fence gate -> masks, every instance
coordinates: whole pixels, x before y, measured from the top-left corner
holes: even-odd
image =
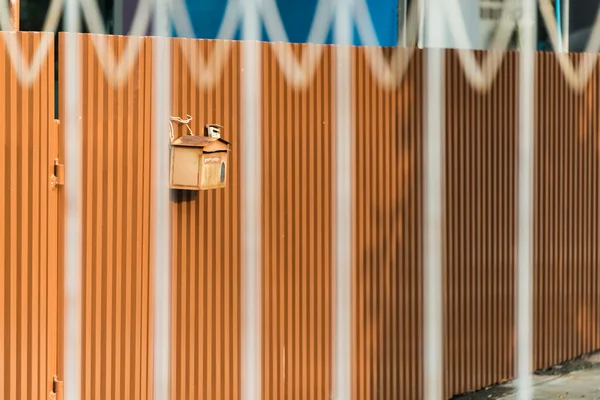
[[[56,187],[56,180],[51,184],[58,144],[58,126],[54,120],[54,46],[51,45],[40,70],[33,81],[27,84],[16,72],[26,72],[44,36],[53,34],[1,33],[0,38],[0,93],[4,94],[0,109],[0,177],[2,193],[0,197],[0,317],[0,387],[7,399],[48,399],[53,388],[53,376],[57,374],[58,362],[58,278],[59,238],[58,201],[60,189]],[[11,59],[7,45],[10,34],[21,44],[23,59]]]

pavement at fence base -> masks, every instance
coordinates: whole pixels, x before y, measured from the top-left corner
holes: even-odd
[[[600,352],[597,352],[535,373],[532,380],[533,388],[533,400],[559,399],[564,400],[587,399],[600,400]],[[455,397],[454,400],[485,400],[489,399],[506,400],[516,400],[516,382],[512,381],[505,384],[494,386],[484,390]]]

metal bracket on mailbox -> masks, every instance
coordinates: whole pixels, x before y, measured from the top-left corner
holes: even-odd
[[[214,138],[220,138],[220,133],[223,128],[223,126],[216,124],[209,124],[205,126],[206,136]]]
[[[58,159],[54,159],[54,164],[53,173],[50,178],[50,186],[52,190],[55,190],[57,186],[62,185],[64,185],[65,178],[64,175],[64,165],[59,163]]]

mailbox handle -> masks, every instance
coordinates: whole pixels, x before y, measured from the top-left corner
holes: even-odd
[[[174,140],[174,135],[173,122],[174,122],[180,125],[184,125],[186,126],[188,130],[190,135],[194,136],[194,134],[192,130],[189,125],[189,124],[192,120],[193,119],[191,115],[187,114],[187,119],[184,119],[180,117],[170,116],[169,118],[170,132],[169,130],[170,135],[170,139],[172,143]]]

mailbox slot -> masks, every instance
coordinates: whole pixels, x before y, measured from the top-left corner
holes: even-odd
[[[217,152],[205,152],[201,155],[200,162],[200,189],[203,190],[222,188],[226,187],[227,166],[228,156],[227,151],[219,151]]]

